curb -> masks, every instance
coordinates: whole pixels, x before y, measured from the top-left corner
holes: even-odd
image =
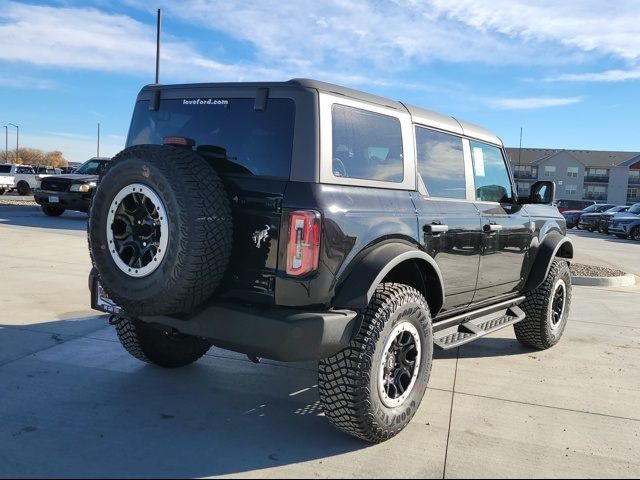
[[[625,287],[634,286],[636,283],[636,276],[632,274],[625,274],[627,275],[615,277],[595,277],[573,276],[571,278],[573,285],[584,286],[615,287]]]

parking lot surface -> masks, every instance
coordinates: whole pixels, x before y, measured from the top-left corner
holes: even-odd
[[[640,288],[607,290],[575,286],[570,321],[561,344],[542,353],[521,347],[508,329],[451,352],[436,355],[429,391],[416,417],[404,432],[382,445],[370,446],[331,429],[318,408],[315,364],[252,363],[243,356],[213,348],[198,364],[178,370],[166,370],[142,364],[123,351],[105,317],[90,311],[87,280],[90,264],[85,237],[86,215],[66,213],[60,218],[45,218],[36,207],[0,207],[0,454],[0,477],[299,477],[449,478],[466,477],[592,477],[631,478],[640,476]],[[596,261],[638,274],[638,244],[580,232],[572,234],[579,261]]]

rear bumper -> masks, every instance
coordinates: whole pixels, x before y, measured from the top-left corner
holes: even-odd
[[[59,192],[36,189],[34,192],[34,200],[40,205],[64,208],[65,209],[84,212],[88,212],[90,204],[91,193],[71,192]],[[53,196],[58,198],[60,202],[52,203],[48,199]]]
[[[184,318],[164,315],[160,316],[137,317],[142,321],[162,327],[174,329],[182,333],[206,338],[212,341],[215,346],[256,357],[288,362],[318,360],[332,356],[347,347],[359,327],[359,318],[354,310],[309,311],[282,307],[260,307],[227,303],[211,303],[201,308],[199,312]],[[89,282],[92,294],[92,307],[108,313],[114,312],[96,305],[97,275],[93,270],[89,278]],[[119,314],[126,317],[126,311]]]

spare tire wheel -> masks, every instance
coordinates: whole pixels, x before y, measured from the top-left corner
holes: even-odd
[[[189,311],[203,302],[215,292],[226,270],[232,247],[232,222],[230,205],[222,182],[216,171],[198,154],[188,149],[172,146],[142,145],[126,148],[115,157],[109,170],[100,180],[92,201],[89,222],[89,247],[93,264],[98,271],[103,288],[125,313],[134,316],[170,314]]]

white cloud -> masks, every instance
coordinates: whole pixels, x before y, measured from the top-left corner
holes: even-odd
[[[631,61],[640,60],[640,23],[638,19],[639,6],[637,0],[617,0],[613,2],[603,2],[599,0],[578,0],[559,2],[555,0],[493,0],[489,3],[483,0],[429,0],[439,12],[468,25],[476,30],[500,32],[514,38],[526,40],[551,41],[587,52],[596,52],[607,55],[613,55]]]
[[[449,18],[428,2],[344,0],[299,0],[295,2],[283,2],[279,0],[258,0],[238,2],[223,0],[185,0],[178,3],[167,0],[161,0],[159,4],[170,18],[178,18],[198,26],[221,32],[253,46],[260,61],[280,65],[281,70],[304,72],[330,71],[367,78],[371,82],[382,79],[390,72],[399,72],[435,61],[451,63],[469,62],[495,65],[507,63],[525,65],[534,61],[539,64],[557,63],[560,58],[566,58],[565,51],[547,55],[530,55],[536,45],[517,45],[492,31],[474,29],[457,19]],[[129,0],[127,4],[152,11],[147,1]]]
[[[565,74],[553,77],[548,77],[545,81],[556,82],[592,82],[613,83],[637,80],[640,80],[640,69],[635,70],[610,70],[602,72],[593,72],[574,74]]]
[[[575,104],[582,101],[584,97],[570,97],[562,98],[540,97],[531,97],[529,98],[512,98],[492,99],[487,101],[487,104],[492,107],[497,109],[514,110],[521,110],[538,109],[565,106]]]
[[[155,66],[155,30],[153,26],[144,24],[124,15],[109,14],[90,8],[65,8],[31,5],[9,2],[0,12],[0,60],[12,62],[22,62],[40,66],[145,74],[151,79]],[[276,78],[280,73],[257,65],[226,64],[212,60],[200,54],[188,43],[167,38],[162,47],[162,72],[170,76],[191,80],[241,80],[248,76],[255,75],[261,78]]]

